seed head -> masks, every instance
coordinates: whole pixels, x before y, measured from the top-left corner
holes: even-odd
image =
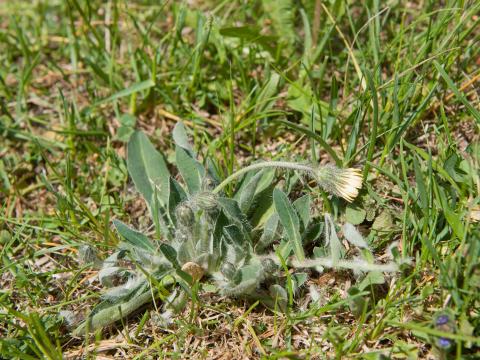
[[[338,168],[333,165],[326,165],[315,170],[314,176],[319,185],[326,191],[343,198],[349,202],[351,202],[358,196],[359,190],[362,186],[362,177],[360,169],[349,168],[345,169]]]

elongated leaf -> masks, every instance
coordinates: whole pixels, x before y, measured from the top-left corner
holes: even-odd
[[[160,245],[160,249],[163,254],[168,261],[177,269],[181,267],[180,266],[177,259],[177,253],[175,249],[171,246],[165,243]]]
[[[141,233],[137,231],[132,229],[122,222],[118,220],[113,220],[113,224],[119,233],[127,242],[136,247],[146,250],[151,251],[155,250],[154,244],[150,241],[148,237]]]
[[[241,190],[239,197],[239,204],[241,211],[245,214],[247,214],[253,202],[253,201],[259,181],[260,181],[264,173],[265,172],[261,171],[256,174],[250,180]]]
[[[168,203],[169,193],[169,179],[170,175],[163,156],[157,151],[144,133],[137,131],[132,135],[128,144],[128,148],[127,165],[129,173],[132,178],[137,190],[141,193],[146,201],[150,204],[153,192],[153,186],[157,186],[158,196],[161,205],[165,207]]]
[[[235,264],[237,262],[245,257],[250,249],[249,248],[249,243],[244,241],[244,236],[238,226],[234,225],[230,225],[223,228],[223,234],[225,235],[224,242],[227,249],[227,255],[231,263]],[[231,251],[233,250],[235,255],[232,257]]]
[[[433,63],[436,68],[438,72],[445,81],[449,87],[455,95],[459,101],[461,101],[475,119],[479,125],[480,123],[480,113],[468,100],[460,91],[441,65],[435,60],[433,60]]]
[[[429,211],[428,206],[428,194],[427,189],[422,173],[419,162],[415,156],[413,156],[413,162],[415,174],[415,178],[417,187],[418,194],[420,201],[419,201],[422,211],[427,215]]]
[[[156,85],[154,81],[150,79],[145,81],[136,83],[127,88],[120,91],[110,96],[95,103],[93,106],[96,106],[113,101],[120,98],[145,90],[146,90]]]
[[[282,124],[288,127],[298,131],[317,141],[322,148],[330,155],[335,162],[337,166],[341,166],[342,162],[338,156],[335,151],[321,136],[307,128],[289,121],[280,119],[282,120],[275,120],[275,122]]]
[[[186,150],[179,146],[176,146],[176,164],[186,184],[190,194],[193,194],[201,190],[202,181],[205,176],[205,170],[201,164],[196,160],[190,156]]]
[[[292,205],[286,195],[279,189],[275,189],[273,192],[273,197],[275,208],[279,216],[281,222],[286,231],[289,240],[293,246],[294,252],[299,261],[303,261],[305,258],[303,247],[299,230],[299,219]]]
[[[272,298],[274,307],[276,303],[276,305],[280,310],[285,311],[287,307],[288,303],[288,294],[286,290],[281,286],[278,284],[274,284],[269,287],[269,293]]]
[[[176,221],[175,214],[175,210],[180,203],[184,201],[187,197],[187,195],[185,191],[182,187],[175,179],[171,178],[170,179],[170,190],[168,206],[169,215],[172,220]]]
[[[249,232],[251,231],[251,227],[246,216],[242,213],[240,209],[237,201],[229,198],[219,197],[218,201],[225,215],[231,222],[235,223],[238,227],[242,229],[244,233],[244,236],[249,236]]]
[[[294,201],[293,205],[295,208],[298,214],[299,215],[303,225],[303,229],[306,229],[308,227],[310,220],[310,204],[311,200],[309,195],[307,194]]]
[[[277,37],[271,36],[262,35],[259,28],[251,26],[241,26],[239,27],[231,27],[221,28],[219,32],[222,36],[229,37],[239,38],[247,41],[256,43],[262,46],[268,51],[273,54],[276,49],[274,46],[277,40],[278,41]]]
[[[255,113],[257,113],[268,110],[272,107],[277,97],[275,97],[278,93],[278,88],[280,80],[281,79],[279,73],[273,72],[268,80],[263,86],[256,100]]]
[[[273,213],[267,220],[264,226],[264,230],[262,235],[256,245],[256,251],[260,252],[273,243],[276,239],[277,232],[279,220],[278,213]]]
[[[330,255],[332,259],[332,265],[335,266],[338,262],[338,261],[343,255],[343,247],[337,235],[334,224],[329,214],[325,214],[325,231],[327,242],[330,248]]]
[[[162,206],[159,197],[159,193],[156,186],[154,190],[151,201],[150,201],[153,220],[156,230],[158,239],[163,236],[168,239],[172,239],[172,233],[171,235],[169,224],[168,226],[169,221],[168,212],[166,207]]]
[[[177,145],[188,151],[190,154],[194,155],[194,153],[192,145],[190,144],[188,136],[184,125],[182,122],[178,122],[175,126],[172,133],[172,136],[175,143]]]
[[[359,232],[352,224],[348,223],[345,223],[342,228],[344,235],[348,242],[352,243],[351,244],[360,248],[364,248],[368,249],[368,245],[367,243]]]

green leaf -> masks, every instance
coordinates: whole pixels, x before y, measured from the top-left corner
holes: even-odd
[[[245,241],[245,240],[241,231],[237,225],[233,224],[226,226],[222,229],[223,233],[229,241],[231,243],[236,246],[242,246],[242,245]]]
[[[367,212],[362,208],[358,206],[353,204],[349,204],[346,208],[346,221],[354,225],[358,225],[362,223],[365,220]]]
[[[335,225],[332,220],[329,214],[325,214],[325,234],[327,242],[330,248],[330,255],[332,259],[332,265],[335,266],[339,259],[343,256],[344,250],[342,245],[338,237],[335,229]]]
[[[184,124],[181,122],[177,122],[173,130],[172,135],[175,144],[186,150],[194,157],[194,153],[192,145],[190,143]]]
[[[358,286],[359,290],[363,291],[364,290],[369,287],[373,285],[380,285],[385,283],[385,279],[382,273],[378,271],[373,271],[368,273]]]
[[[241,211],[245,214],[247,214],[253,202],[257,187],[261,179],[264,174],[263,170],[254,175],[248,182],[245,186],[240,189],[239,199],[238,200]]]
[[[303,196],[294,201],[293,206],[295,207],[296,211],[298,214],[303,225],[303,229],[307,229],[308,226],[310,222],[310,216],[311,212],[310,207],[311,200],[310,195],[307,194]]]
[[[168,211],[171,219],[173,219],[176,221],[175,215],[175,211],[178,205],[182,202],[187,198],[187,194],[183,188],[175,179],[171,178],[170,179],[170,185],[169,187],[170,191],[168,203]]]
[[[444,207],[444,211],[445,217],[447,221],[453,230],[458,239],[463,240],[464,238],[465,232],[465,228],[461,220],[461,216],[453,211],[449,208],[448,207]]]
[[[435,60],[432,61],[434,65],[441,76],[455,95],[465,106],[476,120],[479,125],[480,123],[480,113],[460,91],[441,65]]]
[[[244,236],[249,236],[249,232],[251,231],[251,227],[246,217],[240,209],[237,201],[229,198],[219,197],[218,201],[225,215],[230,221],[234,223],[242,229],[244,233]]]
[[[301,287],[305,284],[308,279],[308,274],[303,272],[299,272],[292,275],[293,285],[293,289],[294,293],[297,293],[300,288]]]
[[[279,189],[275,189],[273,192],[273,197],[275,208],[279,216],[281,222],[286,231],[289,240],[293,246],[294,252],[298,260],[303,261],[305,258],[303,246],[299,230],[299,219],[292,205],[286,195]]]
[[[241,231],[237,226],[232,224],[223,228],[224,242],[230,262],[234,264],[243,259],[249,254],[251,249],[249,241],[245,241],[245,237]],[[231,253],[233,250],[234,254]]]
[[[391,214],[389,210],[384,210],[378,215],[373,223],[371,229],[382,232],[380,231],[389,231],[393,226],[393,219]]]
[[[259,28],[252,26],[241,26],[237,27],[227,27],[220,29],[219,33],[223,36],[230,37],[239,38],[249,42],[253,42],[258,44],[262,46],[266,50],[273,54],[275,53],[275,49],[274,45],[276,44],[277,38],[273,36],[262,35]]]
[[[265,12],[272,20],[273,27],[278,35],[280,40],[286,41],[289,43],[293,43],[295,40],[295,35],[297,32],[294,26],[295,16],[295,12],[296,6],[292,0],[262,0],[262,4]]]
[[[145,250],[152,251],[156,250],[154,244],[150,241],[148,237],[141,233],[137,231],[132,229],[122,222],[118,220],[113,220],[113,223],[118,232],[127,242],[136,247],[144,249]]]
[[[321,147],[330,155],[335,162],[337,166],[341,166],[342,162],[338,156],[333,148],[320,136],[316,133],[300,125],[294,123],[287,120],[275,120],[273,121],[282,124],[299,132],[304,134],[318,142]]]
[[[349,288],[347,292],[349,296],[348,297],[348,301],[349,307],[353,314],[357,318],[361,316],[367,304],[367,299],[364,295],[363,293],[358,287],[352,286],[353,287]]]
[[[416,157],[414,155],[413,158],[413,162],[415,174],[415,178],[417,187],[417,191],[420,201],[420,206],[424,213],[429,212],[428,199],[428,195],[426,187],[421,170],[419,163]]]
[[[279,217],[277,213],[273,213],[267,220],[264,226],[263,232],[256,246],[256,252],[260,252],[270,245],[276,240],[277,231],[278,227]]]
[[[280,76],[277,72],[272,72],[270,77],[266,83],[263,86],[259,93],[255,103],[256,103],[254,112],[257,113],[265,112],[271,108],[275,102],[277,93],[278,93],[278,88],[280,80]]]
[[[127,147],[128,151],[127,161],[127,165],[129,173],[132,178],[137,190],[141,193],[146,201],[150,204],[153,192],[153,183],[156,184],[159,196],[159,200],[163,206],[167,206],[169,194],[169,179],[170,175],[163,156],[157,151],[144,133],[137,131],[131,137]]]
[[[177,259],[177,253],[175,249],[171,246],[165,243],[160,245],[160,250],[168,261],[177,269],[181,268],[180,267],[180,266]]]
[[[200,191],[202,188],[202,181],[205,176],[205,170],[201,164],[196,160],[190,156],[190,155],[186,150],[179,146],[176,146],[176,164],[179,171],[182,177],[186,184],[190,194],[193,194]]]
[[[155,86],[155,82],[151,79],[141,82],[135,83],[129,87],[118,92],[112,95],[93,104],[92,107],[95,107],[118,99],[124,97],[128,96],[141,91],[149,89],[154,86]]]

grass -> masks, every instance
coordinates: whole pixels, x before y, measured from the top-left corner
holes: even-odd
[[[480,230],[479,226],[480,100],[480,4],[476,1],[417,2],[269,1],[205,1],[183,2],[50,0],[34,2],[8,1],[0,5],[0,357],[57,359],[84,356],[91,358],[344,358],[475,359],[480,351]],[[222,178],[257,159],[335,162],[340,165],[362,167],[365,177],[362,195],[351,205],[321,197],[317,200],[317,217],[329,210],[339,220],[360,215],[361,229],[380,258],[395,241],[395,250],[412,259],[412,266],[383,284],[367,286],[358,296],[347,291],[357,281],[350,272],[327,272],[313,276],[310,285],[317,287],[318,302],[301,295],[285,312],[269,310],[256,303],[220,298],[205,283],[187,309],[168,329],[159,325],[156,304],[89,338],[71,338],[59,312],[64,311],[84,312],[100,298],[96,271],[77,263],[78,247],[90,243],[105,257],[118,241],[110,221],[117,218],[145,229],[151,225],[144,205],[128,179],[125,161],[126,141],[134,129],[141,129],[174,161],[170,132],[177,121],[184,121],[202,158],[212,158]],[[435,326],[435,318],[447,311],[450,326]],[[451,339],[451,349],[443,350],[437,346],[439,338]]]

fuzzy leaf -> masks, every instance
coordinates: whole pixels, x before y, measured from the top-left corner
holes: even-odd
[[[183,264],[189,261],[194,257],[195,251],[195,250],[190,241],[183,241],[178,248],[178,252],[177,256],[178,260],[181,264]]]
[[[256,262],[249,264],[242,267],[238,270],[236,275],[235,278],[238,284],[242,283],[243,282],[255,280],[259,285],[263,277],[263,268],[260,263]]]
[[[248,182],[245,186],[240,189],[239,199],[238,200],[241,211],[246,215],[251,206],[255,195],[258,184],[264,174],[263,170],[254,175]]]
[[[132,229],[122,222],[118,220],[113,220],[113,223],[119,234],[130,244],[145,250],[152,251],[156,250],[154,244],[150,241],[148,237],[141,233],[137,231]]]
[[[144,133],[136,131],[131,137],[128,143],[127,167],[130,175],[137,189],[148,203],[151,201],[153,192],[153,184],[156,184],[158,190],[160,203],[165,206],[168,202],[169,191],[168,193],[170,175],[165,161],[162,155],[157,151]]]
[[[308,278],[308,274],[303,272],[299,272],[292,275],[293,285],[293,289],[294,293],[298,293],[297,292],[306,282]]]
[[[152,216],[155,227],[157,231],[157,236],[160,237],[162,236],[168,239],[171,239],[171,234],[170,229],[166,221],[170,220],[169,219],[167,209],[163,207],[159,198],[159,193],[155,186],[154,191],[151,201],[150,200]]]
[[[238,227],[237,225],[233,224],[226,226],[223,229],[223,233],[230,241],[232,243],[236,245],[241,246],[245,241],[245,240],[241,231]]]
[[[127,271],[123,268],[114,266],[115,267],[105,267],[101,269],[98,273],[100,283],[104,286],[107,287],[112,287],[115,279],[124,277],[125,271]]]
[[[330,255],[332,259],[332,265],[335,266],[338,261],[343,255],[343,247],[337,235],[334,224],[329,214],[325,214],[325,232],[327,243],[330,247]]]
[[[192,145],[190,143],[184,124],[181,122],[177,122],[177,123],[174,128],[172,134],[173,139],[176,145],[186,150],[194,157],[194,153]]]
[[[279,216],[281,222],[286,231],[288,238],[291,243],[293,247],[294,252],[297,258],[301,261],[305,259],[303,247],[299,230],[299,219],[292,205],[286,195],[280,189],[275,189],[273,193],[273,198],[276,210]]]
[[[311,215],[310,206],[311,200],[309,195],[307,194],[303,196],[296,200],[295,200],[293,204],[298,214],[303,225],[303,229],[306,229],[308,227],[310,220],[310,213]]]
[[[186,184],[190,194],[193,194],[201,190],[202,184],[202,180],[205,176],[205,170],[201,164],[196,160],[190,156],[186,150],[179,146],[176,146],[176,164],[179,171],[182,177]]]
[[[368,249],[368,245],[367,243],[359,232],[353,225],[349,223],[345,223],[342,228],[345,237],[351,244],[360,248],[363,248]]]
[[[218,197],[218,201],[225,215],[230,221],[234,223],[241,228],[245,236],[249,237],[249,234],[251,230],[251,227],[245,215],[241,211],[237,201],[233,199],[222,197]]]
[[[277,232],[279,220],[279,217],[277,213],[273,213],[266,222],[264,226],[264,230],[261,237],[256,245],[256,251],[260,252],[273,243],[276,239]]]

